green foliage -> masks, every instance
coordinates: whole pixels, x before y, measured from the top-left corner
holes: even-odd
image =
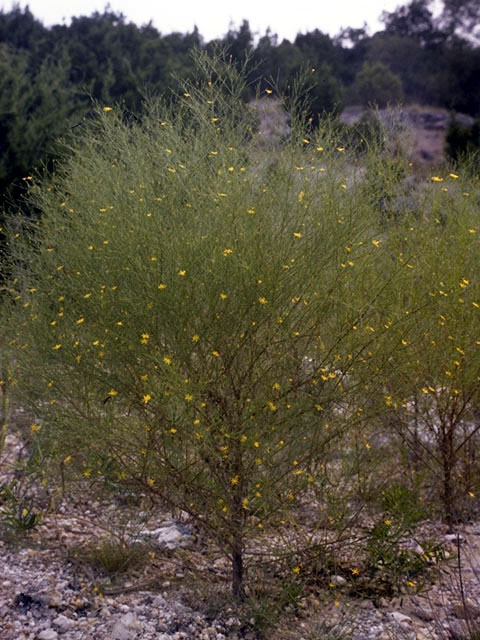
[[[474,486],[456,481],[463,454],[477,430],[469,431],[478,397],[478,228],[476,206],[478,182],[454,173],[433,177],[417,195],[415,210],[398,218],[383,216],[378,202],[387,197],[393,202],[405,179],[407,164],[378,147],[375,136],[361,150],[341,138],[335,124],[325,119],[315,131],[305,122],[304,93],[291,97],[291,136],[276,149],[275,163],[260,144],[254,113],[241,101],[249,66],[237,70],[227,59],[196,52],[197,77],[184,85],[174,104],[153,100],[146,105],[142,119],[133,119],[116,107],[97,108],[96,117],[81,129],[52,176],[29,187],[30,201],[42,214],[37,222],[10,235],[11,278],[5,303],[5,328],[18,402],[38,418],[37,445],[53,474],[60,471],[60,482],[102,480],[188,513],[231,561],[234,596],[245,597],[245,551],[252,540],[261,547],[267,533],[289,526],[298,533],[307,504],[314,501],[316,533],[336,537],[354,526],[375,485],[385,484],[382,518],[368,531],[367,562],[372,588],[392,593],[420,579],[433,558],[404,549],[403,540],[423,514],[415,502],[435,476],[442,479],[439,497],[446,521],[452,521],[454,501]],[[397,444],[424,457],[424,469],[408,468],[408,490],[390,472],[409,459],[396,457]],[[311,548],[313,536],[302,546],[302,534],[287,548],[289,560]]]
[[[82,548],[76,549],[70,551],[70,556],[73,561],[88,565],[97,571],[99,570],[110,578],[113,578],[134,568],[140,567],[145,563],[148,556],[148,547],[143,545],[122,539],[117,536],[109,536],[90,543]]]
[[[261,581],[257,583],[252,583],[245,601],[244,616],[251,626],[259,633],[263,633],[270,629],[274,628],[280,618],[287,611],[298,611],[299,605],[303,596],[303,586],[299,580],[291,577],[286,577],[273,588],[272,585],[263,586]]]
[[[480,122],[478,119],[472,126],[464,125],[452,118],[450,122],[446,136],[446,152],[453,161],[458,161],[467,156],[471,156],[476,153],[477,157],[480,152]]]
[[[331,114],[336,114],[340,113],[343,107],[343,93],[342,88],[339,82],[335,77],[330,66],[323,62],[319,68],[312,68],[314,82],[309,92],[310,101],[310,116],[314,125],[318,125],[321,116],[326,113]]]
[[[440,561],[444,559],[444,551],[441,545],[427,540],[422,540],[418,550],[412,550],[405,546],[405,542],[411,538],[412,531],[405,521],[397,520],[388,517],[376,522],[371,528],[368,533],[366,573],[369,577],[367,591],[391,597],[406,591],[420,591],[428,579],[430,571],[437,566]]]
[[[357,75],[355,80],[354,91],[357,98],[360,103],[366,105],[375,105],[381,108],[391,105],[395,105],[401,102],[403,98],[403,91],[401,79],[389,70],[383,63],[379,62],[370,63],[366,62]]]
[[[28,494],[22,484],[14,480],[7,484],[0,485],[0,524],[5,530],[6,534],[21,535],[26,534],[35,528],[42,521],[42,515],[35,504],[35,501]]]
[[[30,179],[32,171],[41,169],[40,164],[46,164],[55,153],[55,139],[66,132],[69,118],[75,107],[74,91],[68,85],[65,61],[55,61],[47,59],[35,70],[31,69],[29,56],[24,52],[16,51],[0,44],[0,189],[3,193],[16,187],[17,194],[25,180]]]
[[[112,460],[117,482],[127,481],[195,517],[232,556],[235,588],[240,589],[244,539],[294,507],[297,496],[323,482],[320,462],[348,426],[335,410],[345,393],[336,370],[350,368],[371,338],[365,332],[352,343],[353,319],[370,313],[350,297],[368,274],[376,247],[368,242],[372,209],[360,207],[342,188],[343,155],[333,147],[322,152],[323,132],[307,146],[301,123],[294,124],[292,136],[272,168],[260,158],[253,135],[253,116],[238,98],[245,84],[233,67],[199,54],[201,78],[185,87],[174,108],[152,102],[141,123],[125,121],[117,109],[103,111],[87,128],[49,183],[31,186],[32,201],[43,212],[30,245],[12,237],[29,270],[18,271],[11,318],[19,396],[47,425],[38,432],[40,442],[66,473],[101,474],[106,456]],[[313,185],[298,166],[315,160],[333,168]],[[358,259],[364,269],[354,269],[344,263],[345,246],[350,243],[349,264]]]
[[[401,521],[407,529],[409,529],[428,517],[426,506],[422,503],[418,483],[414,489],[410,489],[404,486],[394,483],[383,490],[381,498],[383,511],[391,516],[397,521]]]
[[[334,39],[318,30],[298,35],[292,43],[267,31],[255,45],[250,26],[246,20],[236,29],[230,28],[222,39],[206,43],[196,29],[192,33],[163,35],[151,24],[138,27],[111,10],[73,18],[70,25],[43,26],[28,9],[15,6],[8,12],[0,11],[0,125],[0,207],[27,210],[22,200],[24,179],[56,158],[55,138],[66,135],[86,116],[90,117],[92,99],[108,105],[122,104],[127,111],[140,114],[145,94],[171,97],[182,79],[190,78],[192,71],[189,54],[193,47],[211,51],[220,44],[228,49],[233,64],[241,69],[247,53],[246,84],[240,98],[246,102],[273,85],[279,87],[281,95],[289,92],[300,69],[315,69],[309,116],[316,126],[324,112],[339,112],[345,102],[358,101],[382,105],[405,100],[441,106],[478,116],[479,97],[476,80],[480,71],[480,49],[474,46],[476,8],[471,0],[454,0],[446,4],[440,18],[433,19],[429,2],[416,0],[384,16],[385,30],[368,37],[363,29],[346,29]]]

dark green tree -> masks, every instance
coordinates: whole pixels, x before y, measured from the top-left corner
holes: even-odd
[[[75,93],[68,81],[68,70],[62,61],[58,62],[48,59],[44,61],[37,72],[32,72],[30,63],[31,57],[27,51],[12,50],[7,45],[0,45],[0,192],[2,196],[2,208],[7,206],[19,193],[32,172],[46,165],[55,154],[55,142],[58,137],[67,133],[69,128],[69,118],[76,111]]]
[[[391,71],[381,62],[372,63],[366,62],[355,79],[354,92],[359,102],[365,105],[375,105],[381,108],[389,105],[394,105],[402,101],[403,95],[403,91],[401,79]]]

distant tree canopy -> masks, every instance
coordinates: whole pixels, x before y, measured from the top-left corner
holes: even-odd
[[[310,77],[311,99],[308,115],[313,121],[323,112],[334,112],[353,101],[374,102],[381,106],[401,99],[461,111],[474,116],[480,115],[480,31],[480,3],[476,0],[443,0],[441,13],[434,12],[434,0],[412,0],[394,12],[382,14],[384,29],[370,36],[365,29],[346,29],[333,38],[318,29],[297,35],[294,41],[282,40],[268,30],[264,35],[253,34],[247,19],[237,28],[231,27],[224,37],[213,42],[205,42],[199,32],[162,34],[151,23],[141,26],[128,22],[124,16],[111,11],[73,18],[70,25],[62,24],[47,28],[26,8],[15,6],[9,11],[0,11],[0,209],[17,200],[28,174],[48,163],[55,154],[55,139],[67,134],[91,111],[92,100],[108,105],[119,103],[128,111],[140,114],[145,95],[166,95],[174,99],[175,88],[191,73],[191,48],[226,47],[234,63],[242,65],[247,57],[248,88],[243,97],[248,100],[268,90],[287,92],[296,75],[314,69]]]
[[[354,90],[359,102],[364,105],[374,104],[381,108],[390,105],[395,105],[401,102],[403,97],[402,80],[384,64],[380,62],[371,63],[365,62],[358,74],[355,81]]]

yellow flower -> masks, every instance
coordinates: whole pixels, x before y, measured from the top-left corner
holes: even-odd
[[[259,303],[263,305],[267,304],[268,302],[266,298],[264,297],[259,297],[258,300]]]
[[[200,338],[198,334],[194,334],[192,337],[192,341],[194,342],[198,342]]]
[[[151,399],[151,395],[149,394],[144,394],[142,400],[144,404],[147,404]]]
[[[213,356],[216,357],[220,357],[220,353],[217,350],[213,350],[212,353]]]
[[[166,289],[167,287],[167,285],[163,283],[159,283],[157,288],[160,290]]]
[[[30,425],[31,432],[36,432],[40,430],[41,429],[41,425],[34,423]]]
[[[193,396],[190,394],[185,394],[185,396],[184,397],[186,402],[191,402],[193,400]]]
[[[163,362],[167,365],[171,365],[171,361],[172,362],[170,357],[166,356],[163,358]]]
[[[354,575],[358,575],[359,573],[359,572],[358,568],[353,568],[352,570],[352,574]]]
[[[384,524],[387,526],[391,526],[392,522],[391,520],[387,518],[386,520],[385,518]]]
[[[270,89],[265,89],[265,93],[269,95],[270,95],[274,92]]]
[[[57,344],[52,348],[55,350],[59,350],[61,348],[61,344]]]
[[[443,182],[443,178],[438,176],[433,176],[431,179],[432,182]]]
[[[300,238],[302,237],[302,233],[298,232],[294,232],[293,235],[296,238]]]
[[[449,177],[451,177],[453,179],[457,179],[460,177],[457,174],[453,173],[449,173]]]
[[[249,502],[248,498],[244,498],[242,501],[242,508],[246,510],[248,510],[248,506]]]
[[[112,107],[106,106],[104,108],[103,106],[103,111],[106,112],[108,112],[112,110]]]
[[[231,255],[233,252],[233,250],[229,248],[227,248],[223,250],[223,255],[226,256]]]
[[[236,485],[238,485],[239,481],[239,477],[240,476],[236,475],[235,476],[231,478],[231,484],[235,486]]]
[[[178,275],[182,276],[182,277],[186,275],[186,270],[182,269],[178,271]]]
[[[300,568],[299,566],[295,566],[294,568],[293,566],[292,572],[298,575],[300,572]]]
[[[108,392],[107,396],[108,395],[109,397],[113,397],[119,394],[118,393],[116,390],[112,389]]]
[[[222,291],[219,295],[219,297],[223,300],[227,299],[228,298],[227,294],[226,294],[223,292]]]

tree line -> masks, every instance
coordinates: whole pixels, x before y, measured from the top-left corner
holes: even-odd
[[[376,104],[380,106],[403,101],[439,106],[477,116],[480,103],[480,54],[479,37],[480,9],[476,0],[444,0],[441,15],[434,15],[431,0],[413,0],[391,13],[382,14],[384,29],[370,36],[365,29],[347,28],[332,38],[318,28],[306,33],[299,33],[293,42],[279,38],[269,30],[257,39],[246,19],[238,28],[230,28],[223,38],[206,42],[196,28],[190,33],[163,34],[151,23],[141,26],[128,22],[124,16],[111,11],[73,18],[70,25],[60,24],[48,28],[27,9],[15,6],[8,12],[0,11],[0,204],[5,209],[16,203],[29,174],[40,167],[49,166],[56,158],[55,140],[71,132],[86,117],[92,114],[92,100],[108,105],[119,103],[134,115],[140,113],[146,95],[172,95],[179,82],[188,78],[192,68],[190,54],[193,47],[208,50],[218,47],[226,47],[234,64],[242,64],[248,54],[246,100],[266,91],[287,93],[296,75],[307,69],[311,72],[310,106],[312,118],[323,112],[337,112],[347,104]]]

